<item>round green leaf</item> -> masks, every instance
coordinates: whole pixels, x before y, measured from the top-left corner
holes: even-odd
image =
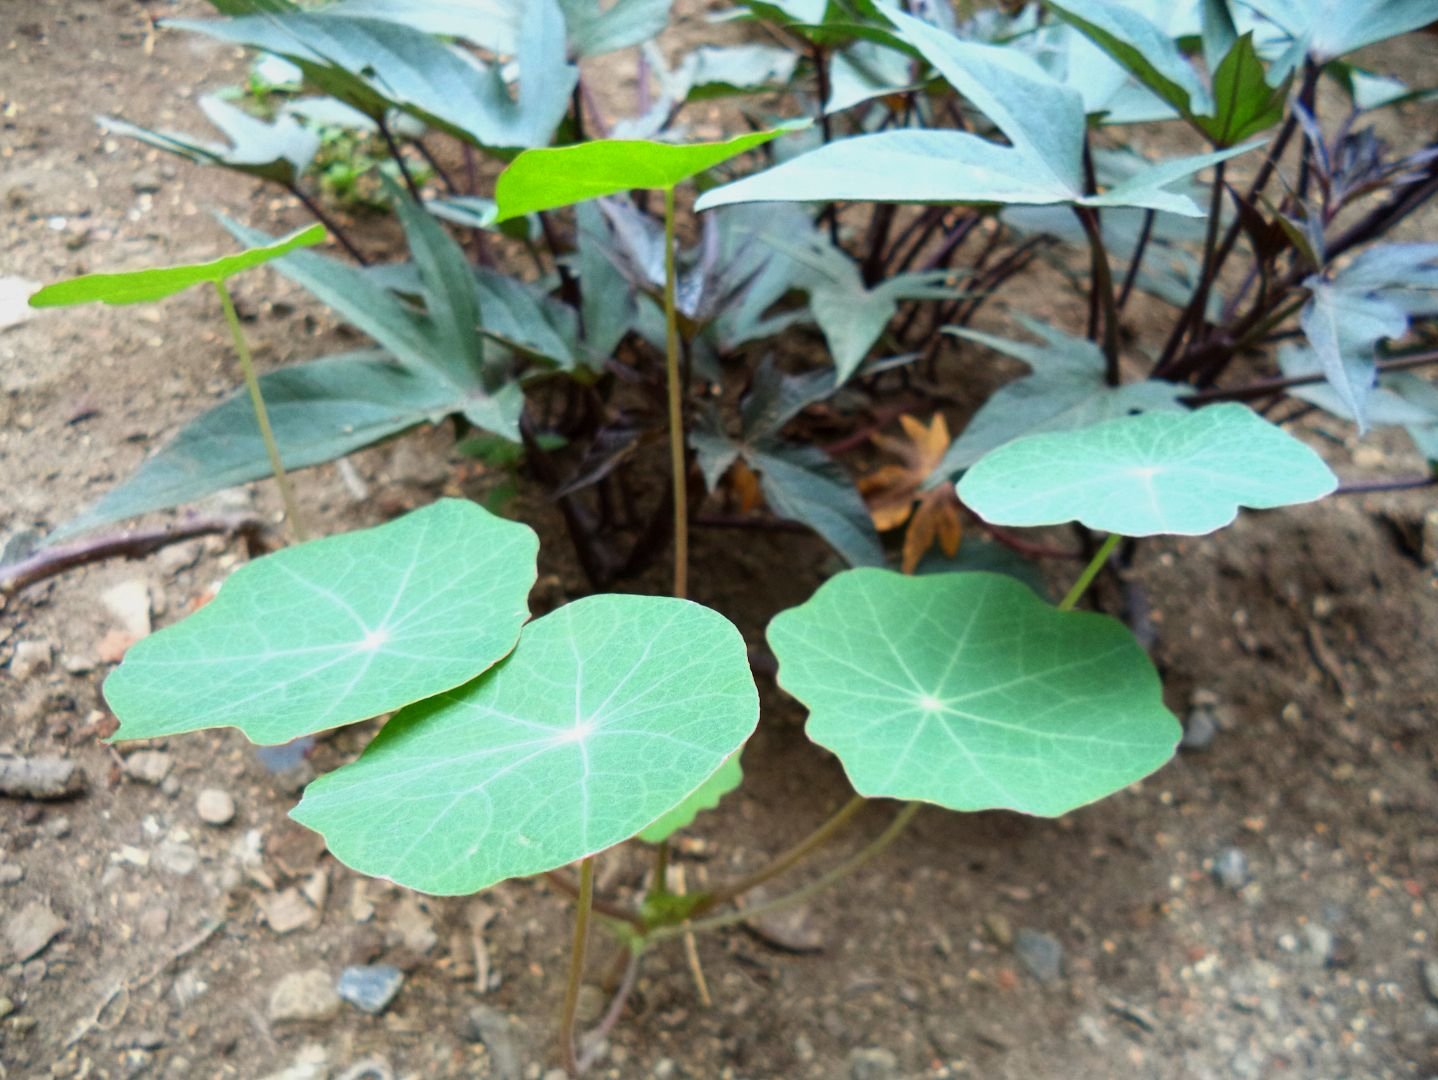
[[[116,738],[148,738],[213,727],[236,726],[256,743],[275,744],[384,713],[465,683],[509,653],[528,615],[527,597],[536,577],[537,536],[526,526],[502,519],[465,500],[442,500],[388,524],[283,549],[239,568],[225,583],[214,600],[184,620],[137,643],[104,685],[105,697],[121,723]]]
[[[743,775],[740,761],[741,753],[737,752],[727,759],[714,774],[677,806],[637,834],[638,838],[646,843],[657,844],[690,825],[702,811],[716,808],[724,796],[737,789],[742,782]]]
[[[1017,526],[1051,525],[1076,520],[1093,529],[1129,536],[1207,534],[1233,522],[1239,507],[1262,509],[1314,501],[1336,490],[1337,479],[1313,450],[1241,404],[1223,404],[1191,412],[1154,412],[1071,431],[1040,434],[1014,440],[981,458],[961,479],[957,490],[963,502],[990,523]]]
[[[1087,612],[1059,612],[1013,578],[989,573],[940,574],[913,578],[867,567],[842,573],[826,582],[809,601],[774,618],[766,635],[779,662],[778,683],[809,708],[808,735],[838,756],[856,790],[866,796],[920,800],[963,811],[1007,809],[1054,817],[1106,796],[1154,771],[1171,757],[1182,730],[1162,702],[1160,681],[1151,663],[1127,629],[1111,618]]]
[[[160,268],[149,268],[126,272],[90,274],[56,283],[41,289],[28,302],[35,308],[65,306],[98,301],[113,305],[120,305],[161,299],[197,284],[221,282],[229,277],[282,256],[298,248],[311,246],[324,242],[327,234],[321,225],[316,224],[270,243],[207,262]]]
[[[528,625],[511,656],[466,686],[412,706],[391,720],[357,761],[312,783],[292,817],[324,835],[334,856],[357,870],[430,893],[467,894],[502,880],[557,868],[628,839],[686,800],[743,744],[758,723],[758,699],[741,635],[722,615],[687,601],[659,597],[600,595],[578,600]]]

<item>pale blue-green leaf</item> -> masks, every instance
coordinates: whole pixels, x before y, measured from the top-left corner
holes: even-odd
[[[1025,584],[1040,597],[1051,599],[1049,587],[1037,562],[1021,555],[1013,549],[970,529],[963,537],[958,553],[952,559],[934,547],[922,557],[915,571],[917,575],[982,572],[1007,575]]]
[[[1201,20],[1201,42],[1206,69],[1211,72],[1216,71],[1238,37],[1238,31],[1227,0],[1200,0]]]
[[[643,43],[657,36],[668,24],[672,0],[618,0],[604,8],[593,0],[559,0],[564,12],[571,48],[579,56],[596,56]]]
[[[466,228],[486,230],[494,229],[496,225],[497,207],[493,199],[470,196],[451,196],[426,200],[424,205],[427,211],[435,216]]]
[[[576,209],[577,246],[585,345],[597,368],[612,356],[619,343],[635,324],[637,313],[635,287],[622,276],[614,273],[607,255],[608,232],[600,209],[593,203],[583,203]]]
[[[1362,430],[1367,427],[1366,408],[1376,377],[1376,344],[1383,339],[1401,337],[1408,328],[1408,317],[1402,307],[1378,295],[1339,288],[1319,277],[1305,283],[1312,295],[1300,314],[1300,321],[1306,337],[1321,362],[1324,374]]]
[[[1021,436],[1041,432],[1079,429],[1137,413],[1183,410],[1178,398],[1186,391],[1180,385],[1160,380],[1147,380],[1114,387],[1107,384],[1104,356],[1094,342],[1070,336],[1034,320],[1022,319],[1029,332],[1045,340],[1043,345],[1022,343],[963,328],[948,328],[947,332],[988,347],[1029,364],[1034,373],[1010,382],[991,395],[965,426],[932,475],[930,484],[955,476],[993,450]]]
[[[1292,43],[1294,52],[1308,51],[1320,65],[1360,48],[1421,28],[1436,20],[1433,0],[1244,0],[1244,6],[1261,20],[1279,37]]]
[[[690,826],[702,811],[715,809],[724,796],[735,790],[742,784],[741,750],[730,756],[710,778],[676,807],[637,834],[638,839],[651,844],[661,843],[680,830]]]
[[[1078,521],[1093,529],[1129,536],[1206,534],[1231,523],[1240,507],[1263,509],[1314,501],[1334,491],[1338,482],[1316,452],[1241,404],[1222,404],[1191,412],[1152,412],[1077,430],[1032,435],[1010,442],[985,456],[966,473],[957,487],[961,501],[993,524],[1032,526]]]
[[[743,44],[731,46],[703,46],[687,54],[670,77],[676,81],[670,92],[682,87],[682,92],[675,95],[677,100],[700,101],[725,96],[760,92],[781,88],[789,83],[798,61],[798,54],[792,50],[758,44]]]
[[[884,559],[882,548],[865,504],[849,478],[821,451],[814,447],[765,444],[745,451],[745,460],[759,476],[762,493],[775,515],[807,525],[820,535],[852,566],[882,566]]]
[[[339,355],[307,362],[261,375],[260,386],[282,460],[290,471],[327,462],[426,422],[435,422],[465,405],[450,385],[426,370],[406,367],[378,352]],[[174,438],[143,463],[137,471],[76,518],[55,529],[51,541],[99,526],[195,501],[229,487],[266,478],[273,473],[248,394],[239,389],[219,405],[185,425]]]
[[[1129,5],[1109,0],[1050,0],[1048,7],[1083,32],[1166,102],[1186,117],[1206,115],[1212,111],[1212,102],[1198,75],[1171,36]]]
[[[1394,390],[1396,379],[1409,373],[1399,372],[1380,377],[1377,384],[1366,399],[1365,416],[1368,425],[1375,427],[1392,426],[1424,425],[1438,422],[1438,414]],[[1348,421],[1356,421],[1355,414],[1331,383],[1292,386],[1287,393]],[[1312,348],[1288,344],[1280,347],[1278,355],[1280,371],[1285,378],[1304,377],[1323,373],[1321,361]]]
[[[320,145],[320,137],[287,115],[281,115],[272,122],[260,120],[212,95],[200,97],[199,105],[213,125],[224,134],[230,145],[218,144],[171,132],[157,132],[109,117],[99,117],[99,123],[113,133],[130,137],[200,164],[212,164],[292,186],[309,166]]]
[[[1438,470],[1438,386],[1414,372],[1396,372],[1384,377],[1383,382],[1384,391],[1393,393],[1412,406],[1427,413],[1427,420],[1405,424],[1406,429],[1419,451],[1433,469]]]
[[[1206,214],[1188,195],[1165,190],[1173,184],[1209,167],[1246,153],[1265,144],[1266,140],[1256,140],[1237,147],[1229,147],[1209,153],[1166,160],[1136,173],[1126,180],[1097,195],[1078,200],[1085,205],[1096,207],[1141,207],[1192,217],[1200,217]]]
[[[830,93],[824,107],[826,114],[835,114],[872,99],[915,89],[911,59],[904,53],[874,42],[861,41],[833,55],[829,71]]]
[[[901,37],[917,48],[938,72],[997,126],[1028,164],[1029,174],[1036,183],[1082,195],[1082,150],[1086,125],[1082,96],[1052,78],[1030,58],[1014,50],[964,41],[923,21],[891,9],[886,11]]]
[[[276,744],[385,713],[464,684],[511,652],[528,615],[527,597],[536,577],[537,536],[527,526],[496,517],[470,501],[445,499],[381,526],[289,547],[246,564],[230,576],[212,601],[185,619],[136,643],[103,685],[106,700],[121,723],[116,738],[151,738],[214,727],[236,726],[257,744]]]
[[[766,633],[779,664],[778,682],[809,708],[808,735],[837,755],[856,790],[862,795],[926,801],[959,811],[1003,809],[1055,817],[1113,793],[1160,768],[1173,754],[1182,730],[1163,704],[1159,675],[1130,632],[1113,618],[1086,612],[1059,612],[1012,577],[986,573],[905,576],[882,570],[854,570],[829,579],[807,603],[779,614]]]
[[[477,680],[406,709],[390,721],[357,761],[312,783],[292,816],[323,834],[336,858],[363,872],[433,894],[469,894],[502,880],[552,870],[627,840],[677,806],[708,780],[754,731],[760,709],[743,638],[725,618],[699,605],[663,597],[599,595],[569,603],[525,628],[512,654]]]
[[[325,15],[366,18],[401,24],[424,33],[459,38],[497,54],[512,55],[518,48],[522,12],[527,0],[334,0],[318,10]]]

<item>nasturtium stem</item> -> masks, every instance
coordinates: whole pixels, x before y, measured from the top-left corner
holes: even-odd
[[[292,531],[297,540],[304,541],[308,536],[273,433],[248,344],[243,332],[231,295],[223,281],[214,281],[241,366],[260,432]]]
[[[576,1028],[578,1000],[583,978],[594,892],[594,856],[590,856],[581,861],[579,893],[576,909],[575,929],[560,1025],[561,1046],[564,1066],[571,1076],[579,1075],[576,1041]]]
[[[1085,593],[1123,538],[1119,533],[1109,535],[1059,605],[1057,610],[1064,611],[1072,610]]]
[[[694,915],[702,914],[751,890],[786,872],[825,844],[845,826],[868,802],[863,796],[856,795],[834,814],[807,836],[762,868],[729,885],[718,888],[695,907]]]
[[[905,805],[881,834],[855,854],[799,890],[755,906],[679,925],[668,925],[656,928],[647,936],[651,942],[688,933],[697,933],[719,929],[746,921],[757,916],[800,904],[839,881],[883,852],[907,827],[922,806],[921,802],[913,801]]]
[[[688,563],[688,540],[687,475],[679,340],[676,303],[677,293],[675,240],[675,192],[673,187],[664,188],[665,228],[665,272],[664,305],[666,324],[666,369],[673,496],[674,546],[674,574],[673,596],[683,599],[687,597]]]

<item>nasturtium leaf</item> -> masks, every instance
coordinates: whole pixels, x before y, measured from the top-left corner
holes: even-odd
[[[447,415],[463,411],[468,403],[445,382],[424,370],[407,367],[374,350],[328,357],[289,366],[260,375],[259,383],[280,455],[288,470],[294,470],[330,461],[426,422],[436,422]],[[247,390],[241,388],[215,407],[192,420],[130,476],[78,516],[53,530],[47,542],[151,511],[180,506],[224,489],[271,476],[272,469]]]
[[[100,301],[114,306],[162,299],[197,284],[220,282],[231,276],[279,257],[296,249],[324,242],[326,235],[322,225],[313,225],[283,238],[208,262],[116,273],[90,274],[49,285],[36,293],[29,300],[31,307],[57,307]]]
[[[422,891],[446,895],[471,893],[504,879],[551,870],[627,840],[685,801],[743,744],[758,723],[758,700],[742,637],[722,615],[684,600],[632,595],[597,595],[573,602],[526,626],[513,653],[479,679],[406,709],[388,723],[357,761],[312,783],[292,816],[324,835],[331,851],[348,866]]]
[[[837,755],[857,792],[867,796],[920,800],[963,811],[1005,809],[1054,817],[1104,797],[1153,772],[1171,757],[1182,730],[1163,704],[1159,677],[1131,633],[1113,618],[1086,612],[1060,612],[1010,576],[986,573],[938,574],[913,577],[864,568],[830,578],[808,601],[775,617],[766,634],[779,663],[778,683],[808,708],[807,734]]]
[[[636,189],[672,189],[683,181],[787,133],[808,126],[808,121],[797,121],[766,131],[748,133],[722,142],[674,144],[637,140],[596,140],[570,146],[529,150],[519,156],[500,176],[496,188],[499,221]]]
[[[1078,521],[1091,528],[1127,536],[1207,534],[1233,522],[1239,507],[1264,509],[1318,500],[1336,489],[1337,480],[1315,451],[1241,404],[1228,403],[1189,412],[1154,412],[1071,431],[1037,434],[1010,442],[984,457],[965,474],[958,487],[960,499],[985,520],[1001,525],[1032,526]]]
[[[651,844],[661,843],[680,830],[690,826],[701,812],[716,808],[724,796],[737,789],[742,782],[743,776],[739,751],[728,758],[713,775],[676,807],[637,834],[638,839]]]
[[[222,726],[236,726],[255,743],[275,744],[379,715],[463,684],[510,652],[528,615],[527,596],[536,576],[537,537],[527,526],[496,517],[472,502],[446,499],[381,526],[290,547],[255,560],[233,573],[213,600],[186,619],[136,643],[104,685],[106,699],[120,722],[117,738],[148,738]]]

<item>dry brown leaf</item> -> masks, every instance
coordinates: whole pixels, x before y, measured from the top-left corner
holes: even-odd
[[[899,416],[904,437],[874,435],[872,441],[882,450],[900,459],[904,464],[880,466],[859,481],[859,490],[864,496],[876,529],[883,532],[908,524],[903,547],[902,568],[905,573],[912,573],[925,553],[936,543],[951,557],[957,553],[962,531],[957,498],[951,485],[945,483],[925,491],[922,486],[942,460],[951,442],[944,415],[937,412],[927,426],[910,415]]]

